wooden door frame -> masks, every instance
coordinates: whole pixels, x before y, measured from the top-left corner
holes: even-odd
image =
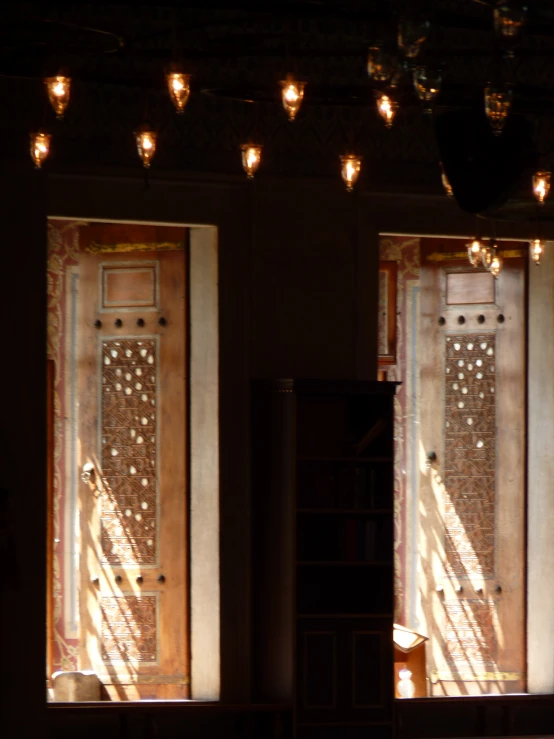
[[[187,297],[189,324],[187,356],[188,462],[189,517],[188,530],[189,651],[191,656],[201,654],[202,658],[190,659],[191,700],[219,700],[221,696],[220,603],[220,550],[219,531],[220,509],[220,456],[219,449],[220,421],[219,404],[220,386],[219,347],[218,228],[210,226],[187,226]],[[67,218],[71,220],[96,221],[102,223],[129,223],[180,226],[187,224],[101,218]]]
[[[380,247],[379,252],[379,257],[385,260],[395,259],[400,264],[403,271],[408,270],[408,280],[417,280],[417,274],[413,274],[415,264],[419,268],[419,261],[409,252],[408,261],[405,265],[400,261],[399,252],[400,244],[404,241],[412,244],[416,240],[422,240],[427,237],[412,234],[400,234],[382,233],[380,241],[384,238],[386,242],[384,252]],[[469,240],[463,237],[437,235],[433,235],[426,238],[434,238],[437,250],[433,250],[433,262],[448,264],[453,255],[458,261],[467,259],[465,243]],[[501,246],[506,249],[509,260],[521,254],[527,254],[527,242],[516,242],[512,239],[504,239]],[[410,293],[408,289],[413,282],[399,282],[398,286],[399,296],[405,295],[396,309],[409,316],[410,312],[408,304],[403,303]],[[401,379],[406,384],[407,392],[411,386],[410,376],[408,372],[408,366],[400,368],[400,373],[395,375],[397,379]],[[409,347],[410,323],[406,326],[400,326],[399,331],[403,342]],[[412,526],[408,520],[406,528],[402,534],[404,541],[409,541]],[[404,441],[404,445],[408,444],[406,435],[412,430],[407,427],[404,431],[399,430],[400,436]],[[524,288],[527,296],[529,296],[526,283],[529,270],[524,263]],[[414,413],[415,409],[408,405],[400,410],[401,415]],[[456,253],[450,256],[446,253],[445,244],[448,240],[449,248]],[[413,577],[410,572],[407,586],[406,593]],[[527,336],[528,332],[527,321],[525,316],[524,326]],[[524,302],[524,311],[528,312],[528,301]],[[419,487],[419,479],[412,481],[412,487],[414,483]],[[471,267],[467,263],[467,271],[472,272]],[[463,261],[459,269],[464,272]],[[413,454],[419,454],[418,450],[414,449]],[[530,374],[526,372],[527,382]],[[424,700],[432,700],[431,696]],[[411,361],[411,356],[406,359]],[[407,514],[412,514],[410,509]],[[535,268],[535,272],[541,271]],[[408,397],[405,402],[409,403]],[[382,368],[387,371],[387,367]],[[412,612],[408,608],[408,613]]]

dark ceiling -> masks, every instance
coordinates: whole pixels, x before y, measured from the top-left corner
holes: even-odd
[[[27,133],[43,125],[54,133],[51,156],[44,166],[56,170],[97,166],[139,167],[132,131],[146,119],[159,131],[159,145],[152,173],[174,170],[241,175],[239,144],[253,137],[265,146],[260,175],[338,177],[338,156],[351,148],[364,155],[363,186],[382,189],[440,190],[439,162],[449,150],[462,148],[474,166],[500,166],[499,178],[507,180],[517,171],[500,199],[530,197],[528,178],[519,176],[526,167],[554,164],[554,2],[529,0],[528,18],[521,42],[510,59],[496,43],[492,27],[493,2],[462,0],[393,3],[356,0],[271,2],[264,0],[227,3],[204,0],[197,2],[165,2],[161,5],[28,3],[3,4],[0,25],[0,87],[4,110],[0,126],[13,155],[28,156]],[[378,41],[394,49],[398,20],[406,14],[428,18],[432,29],[416,63],[442,67],[443,85],[432,117],[423,113],[407,71],[398,82],[400,111],[390,131],[376,114],[372,86],[366,67],[368,46]],[[483,88],[490,80],[513,85],[513,116],[502,145],[482,130]],[[174,114],[164,86],[164,72],[172,61],[180,61],[192,75],[192,96],[182,117]],[[71,101],[64,120],[58,123],[47,105],[42,77],[66,69],[74,81]],[[296,121],[289,124],[280,103],[277,82],[289,73],[307,81],[305,101]],[[482,149],[493,151],[495,158],[482,160]],[[517,168],[510,160],[516,148],[520,154]],[[491,197],[490,208],[500,203]]]

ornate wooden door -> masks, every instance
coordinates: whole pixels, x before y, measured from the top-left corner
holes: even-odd
[[[83,474],[80,497],[81,539],[81,590],[80,594],[81,668],[96,671],[113,699],[164,698],[188,698],[186,527],[186,380],[185,252],[144,252],[127,254],[83,254],[80,263],[80,287],[79,393],[78,404],[80,457]]]
[[[521,692],[525,690],[524,606],[525,602],[525,277],[523,258],[508,258],[497,281],[488,271],[472,269],[465,259],[444,259],[444,254],[434,253],[438,241],[422,239],[420,396],[421,400],[421,475],[419,516],[420,596],[423,622],[418,629],[430,637],[427,647],[427,671],[432,695],[445,695]]]

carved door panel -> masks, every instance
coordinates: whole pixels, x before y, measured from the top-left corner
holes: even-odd
[[[81,668],[96,671],[113,699],[164,698],[188,698],[186,534],[186,504],[185,261],[184,252],[144,252],[128,254],[82,254],[80,265],[79,397],[78,401],[80,461],[85,471],[80,497],[81,563],[80,617],[81,623]]]
[[[421,394],[421,473],[419,518],[420,594],[423,623],[419,629],[430,637],[427,647],[427,671],[432,695],[445,695],[521,692],[525,689],[524,599],[525,553],[525,279],[523,258],[508,258],[497,281],[490,273],[469,267],[465,261],[446,260],[437,262],[432,250],[437,241],[422,239],[420,388]]]

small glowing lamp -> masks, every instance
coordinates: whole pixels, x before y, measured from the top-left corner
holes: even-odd
[[[188,101],[190,94],[190,75],[179,72],[173,72],[166,75],[166,79],[171,100],[175,108],[178,113],[183,113],[185,107]]]
[[[541,206],[544,202],[549,193],[551,184],[551,172],[547,171],[539,171],[533,174],[532,183],[533,181],[533,193]]]
[[[415,90],[420,100],[424,105],[424,112],[431,112],[433,104],[440,91],[442,80],[442,76],[440,71],[432,71],[424,67],[417,67],[413,72],[413,79]]]
[[[358,179],[361,170],[362,158],[353,154],[348,154],[340,156],[341,166],[341,175],[348,192],[352,191]]]
[[[387,128],[391,127],[399,105],[387,94],[382,94],[377,97],[377,109],[379,114],[383,119]]]
[[[467,244],[468,259],[470,263],[473,267],[477,267],[481,258],[481,254],[482,246],[480,241],[477,237],[474,240]]]
[[[538,265],[540,264],[540,260],[543,253],[543,245],[540,239],[536,238],[531,243],[531,256],[533,261]]]
[[[444,169],[442,162],[440,163],[441,177],[441,182],[446,193],[448,197],[454,197],[453,189],[447,176]]]
[[[390,83],[394,75],[395,69],[394,61],[392,57],[384,52],[380,45],[368,47],[367,70],[369,78],[375,82],[382,83]]]
[[[289,77],[288,79],[280,82],[282,93],[282,100],[283,106],[288,116],[289,121],[294,121],[302,103],[304,95],[305,82],[297,81]]]
[[[241,145],[241,151],[242,165],[249,180],[253,178],[261,162],[262,146],[250,143]]]
[[[512,99],[512,95],[511,90],[507,89],[502,90],[490,86],[485,89],[484,98],[486,114],[494,134],[499,135],[501,134],[510,110]]]
[[[50,151],[51,134],[42,131],[30,134],[30,150],[31,156],[35,164],[36,169],[40,169],[43,162],[48,156]]]
[[[503,258],[499,253],[495,253],[492,258],[491,264],[490,265],[489,270],[495,278],[498,278],[503,266]]]
[[[494,9],[494,29],[497,37],[512,41],[517,40],[526,21],[527,7],[513,0],[510,2],[504,2],[498,7]]]
[[[409,59],[413,59],[417,57],[423,44],[426,40],[430,30],[430,23],[426,20],[401,19],[398,26],[398,46],[402,51],[405,57]]]
[[[71,85],[71,78],[61,75],[50,77],[44,79],[46,87],[49,101],[57,117],[61,119],[69,102]]]
[[[482,246],[481,251],[481,257],[482,265],[489,271],[496,255],[496,250],[497,248],[496,243],[492,238],[487,246]]]
[[[136,142],[138,153],[145,168],[149,168],[153,157],[156,151],[157,135],[155,132],[145,127],[135,133]]]

